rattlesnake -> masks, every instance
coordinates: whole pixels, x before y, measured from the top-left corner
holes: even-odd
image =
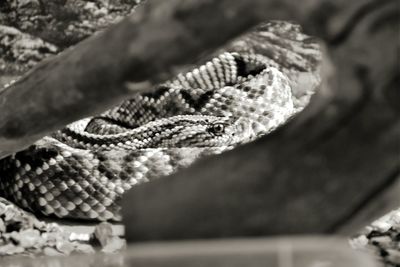
[[[187,166],[200,157],[207,155],[217,154],[253,140],[259,136],[269,132],[286,121],[295,111],[287,77],[276,68],[268,66],[268,60],[263,55],[225,52],[197,68],[159,86],[152,92],[135,95],[118,106],[95,117],[83,119],[67,126],[63,129],[41,139],[25,150],[9,156],[0,161],[0,188],[1,194],[20,206],[33,212],[65,218],[73,218],[97,220],[120,220],[120,208],[119,201],[124,192],[136,184],[167,175]]]

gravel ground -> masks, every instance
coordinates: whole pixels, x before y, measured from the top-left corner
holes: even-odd
[[[400,266],[400,208],[385,215],[366,227],[356,236],[350,239],[350,244],[354,249],[366,251],[374,255],[387,267]]]
[[[63,226],[57,223],[38,220],[35,216],[19,208],[5,199],[0,198],[0,256],[22,255],[23,256],[51,256],[68,255],[76,253],[92,253],[99,251],[106,253],[113,253],[121,250],[125,248],[125,240],[120,237],[123,232],[109,223],[100,223],[90,227],[84,227],[83,225],[69,226]]]

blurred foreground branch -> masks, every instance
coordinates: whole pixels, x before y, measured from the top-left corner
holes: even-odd
[[[125,197],[124,214],[127,236],[130,241],[161,239],[180,239],[303,233],[330,233],[339,231],[394,184],[399,176],[399,161],[400,111],[398,106],[400,85],[397,36],[400,14],[397,1],[383,1],[355,2],[330,16],[326,14],[331,2],[340,6],[343,2],[333,1],[315,1],[323,4],[318,12],[327,15],[325,20],[319,21],[310,14],[308,23],[330,27],[322,27],[318,33],[326,41],[327,53],[323,68],[324,82],[307,108],[289,123],[275,132],[255,142],[221,155],[205,159],[185,170],[166,178],[136,187]],[[369,214],[364,220],[370,220],[398,205],[400,198],[397,196]],[[355,231],[369,221],[358,221],[351,230]]]
[[[300,8],[290,0],[282,1],[275,0],[267,1],[258,0],[248,1],[185,1],[175,0],[171,1],[153,0],[139,8],[133,16],[124,20],[113,27],[42,63],[17,82],[0,93],[0,158],[24,148],[43,136],[77,119],[98,113],[114,105],[133,92],[151,89],[151,83],[156,83],[171,77],[171,70],[183,65],[194,62],[202,52],[213,50],[231,38],[236,36],[265,19],[297,19],[305,25],[307,30],[319,32],[319,28],[327,26],[324,21],[347,5],[343,0],[327,4],[334,11],[328,14],[317,12],[326,6],[325,1],[304,0]],[[342,27],[335,24],[335,32]],[[366,0],[360,2],[370,2]]]

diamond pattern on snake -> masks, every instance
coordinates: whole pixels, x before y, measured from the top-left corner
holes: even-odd
[[[138,184],[168,175],[189,165],[199,158],[209,155],[218,154],[253,140],[268,133],[286,121],[295,113],[291,91],[287,77],[276,68],[269,66],[267,58],[257,54],[223,53],[191,71],[179,75],[174,79],[158,86],[153,92],[135,95],[118,106],[97,116],[80,120],[67,126],[63,129],[41,139],[25,150],[14,154],[0,161],[0,190],[1,194],[18,205],[35,213],[63,218],[71,218],[101,221],[112,220],[121,221],[120,200],[125,191]]]

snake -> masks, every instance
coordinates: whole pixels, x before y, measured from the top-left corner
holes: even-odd
[[[253,53],[223,52],[189,71],[178,74],[174,78],[159,85],[149,92],[135,94],[118,105],[98,115],[76,121],[53,133],[40,139],[26,149],[10,155],[0,161],[0,195],[8,199],[17,205],[36,214],[61,218],[100,221],[118,221],[122,220],[120,202],[125,192],[137,185],[167,176],[183,168],[187,167],[200,158],[225,152],[252,141],[271,132],[292,117],[295,112],[290,84],[287,77],[279,70],[269,64],[269,60],[264,55]]]

